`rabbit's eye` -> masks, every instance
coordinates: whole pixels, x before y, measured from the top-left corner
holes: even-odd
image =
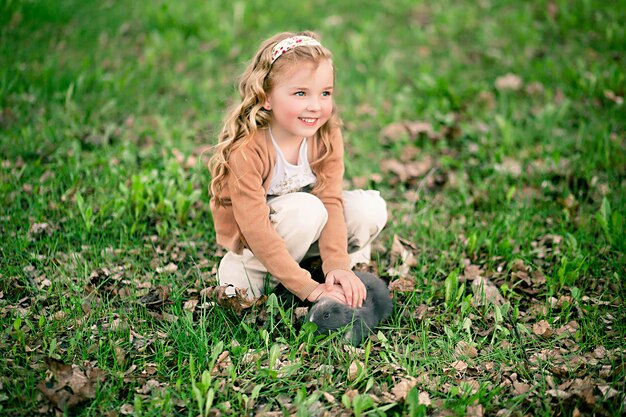
[[[324,314],[323,317],[324,320],[328,320],[330,317],[330,312],[329,314],[328,312]]]

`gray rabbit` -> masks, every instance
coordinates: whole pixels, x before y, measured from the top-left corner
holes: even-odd
[[[360,345],[380,322],[388,318],[392,311],[393,305],[389,290],[385,282],[375,275],[367,272],[354,272],[363,282],[367,290],[367,296],[361,308],[352,308],[346,305],[327,298],[315,303],[310,309],[307,319],[318,326],[316,334],[327,334],[342,328],[346,327],[345,339],[356,346]]]

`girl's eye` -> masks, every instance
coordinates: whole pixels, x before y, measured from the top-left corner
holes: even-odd
[[[332,96],[331,95],[332,93],[330,91],[326,91],[321,94],[326,97]]]
[[[297,96],[302,97],[306,94],[302,91],[299,91],[294,94]]]

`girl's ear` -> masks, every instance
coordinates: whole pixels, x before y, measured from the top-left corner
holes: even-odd
[[[264,109],[268,111],[272,110],[271,109],[271,105],[269,100],[268,98],[263,106]]]

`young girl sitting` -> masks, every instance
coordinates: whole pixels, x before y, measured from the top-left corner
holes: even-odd
[[[242,76],[239,85],[241,101],[232,108],[226,118],[216,151],[209,164],[212,175],[210,188],[211,204],[217,242],[229,250],[220,262],[218,272],[219,284],[248,289],[248,294],[258,296],[279,283],[302,300],[316,301],[321,297],[329,297],[354,307],[360,307],[366,296],[366,289],[362,282],[351,270],[355,263],[370,261],[370,244],[387,222],[386,204],[377,191],[342,191],[344,168],[344,151],[339,119],[333,102],[334,70],[330,52],[321,45],[313,32],[280,33],[263,42]],[[320,285],[299,264],[304,258],[320,255],[326,283]],[[271,275],[269,282],[265,279],[268,271]]]

